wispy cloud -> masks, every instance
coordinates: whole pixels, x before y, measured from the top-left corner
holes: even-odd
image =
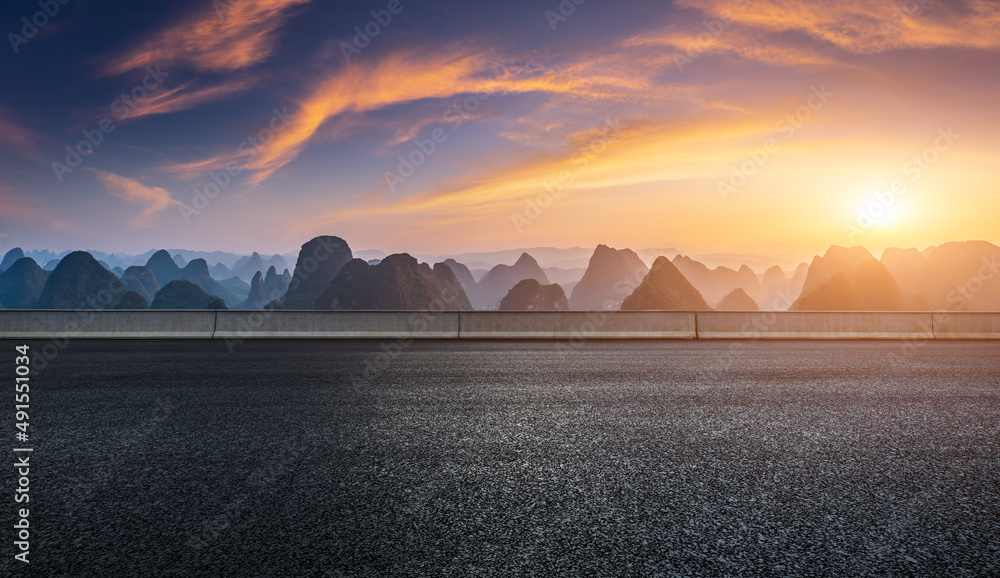
[[[48,227],[58,230],[66,229],[70,226],[64,219],[60,218],[44,200],[38,196],[27,197],[15,194],[9,185],[0,184],[0,214],[6,219],[13,221]]]
[[[108,74],[119,74],[149,65],[160,64],[166,67],[180,64],[198,71],[228,72],[249,67],[265,60],[272,54],[276,41],[276,32],[286,22],[290,8],[306,3],[310,0],[234,0],[227,2],[205,3],[205,7],[190,17],[155,34],[128,53],[114,59],[107,67]]]
[[[107,191],[117,198],[133,203],[146,205],[145,209],[131,221],[131,226],[136,229],[145,229],[150,227],[152,219],[159,212],[170,207],[182,204],[173,199],[169,191],[158,187],[148,187],[135,180],[112,173],[95,169],[91,169]]]
[[[1000,5],[990,0],[968,0],[948,2],[882,2],[874,0],[849,0],[832,3],[806,2],[794,0],[752,0],[741,7],[728,0],[677,0],[678,7],[697,9],[707,15],[716,16],[727,10],[734,24],[770,32],[799,32],[834,45],[850,52],[863,54],[911,48],[960,47],[991,49],[1000,48],[1000,37],[995,33],[1000,21]]]
[[[252,87],[256,82],[251,78],[238,78],[196,88],[196,81],[191,81],[158,95],[151,96],[132,112],[129,118],[132,120],[147,116],[167,114],[222,100],[232,95]]]
[[[606,202],[614,202],[618,187],[714,176],[719,160],[739,154],[746,139],[773,129],[767,121],[736,116],[733,112],[704,112],[700,117],[683,122],[654,123],[630,120],[623,120],[624,132],[610,140],[600,138],[606,132],[602,126],[568,134],[559,149],[547,154],[532,154],[518,161],[498,166],[484,166],[462,177],[387,203],[366,203],[353,207],[341,207],[327,214],[317,215],[308,221],[308,227],[316,229],[346,220],[362,218],[419,214],[430,221],[447,223],[473,220],[521,210],[525,199],[535,197],[545,191],[545,184],[555,182],[559,174],[575,174],[572,191],[605,190],[610,196]],[[604,140],[599,154],[585,160],[580,153],[599,140]],[[567,190],[564,199],[570,198],[575,194]]]
[[[595,101],[656,99],[671,91],[670,87],[659,87],[651,81],[656,69],[645,69],[622,54],[593,57],[585,54],[570,62],[546,67],[526,66],[515,57],[488,51],[471,51],[466,45],[453,45],[435,49],[411,48],[391,54],[364,68],[341,67],[315,86],[301,102],[295,120],[258,156],[250,167],[258,172],[249,181],[258,184],[292,161],[327,122],[345,113],[358,115],[424,99],[443,99],[465,94],[495,95],[539,92]],[[621,74],[621,68],[626,66],[637,74]],[[323,134],[329,139],[336,131],[326,130]]]
[[[16,114],[0,106],[0,148],[8,153],[31,158],[42,159],[38,146],[39,137],[16,120]]]

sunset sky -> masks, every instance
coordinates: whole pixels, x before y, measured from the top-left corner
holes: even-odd
[[[1000,176],[1000,1],[968,0],[806,2],[793,0],[629,2],[603,0],[442,2],[432,1],[207,0],[147,3],[71,0],[50,17],[33,1],[4,2],[0,19],[6,40],[0,52],[0,253],[11,247],[58,250],[82,248],[139,253],[159,247],[270,253],[291,251],[318,233],[342,236],[356,249],[439,253],[541,246],[695,247],[734,251],[778,244],[813,251],[831,245],[924,247],[950,240],[981,239],[1000,243]],[[224,185],[207,205],[196,202],[196,189],[213,193],[213,176]],[[355,41],[355,26],[378,34]],[[554,197],[545,191],[562,178],[564,186]],[[87,132],[99,145],[77,147]],[[138,94],[131,106],[119,97]]]

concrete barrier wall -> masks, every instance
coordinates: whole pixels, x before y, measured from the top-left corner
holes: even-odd
[[[459,312],[405,312],[383,311],[362,312],[294,311],[219,311],[215,339],[453,339],[459,339]]]
[[[933,339],[932,313],[813,312],[698,312],[698,339]]]
[[[935,339],[944,340],[980,340],[985,339],[989,340],[1000,339],[1000,313],[933,313]]]
[[[737,312],[452,312],[182,311],[20,311],[0,310],[0,339],[39,339],[62,338],[103,339],[540,339],[581,340],[602,339],[835,339],[1000,340],[1000,313]]]
[[[171,339],[212,339],[215,328],[215,311],[133,311],[83,310],[9,311],[0,311],[0,338],[17,339],[79,338],[84,339],[137,339],[148,338]]]
[[[568,340],[587,339],[695,339],[695,314],[690,312],[490,312],[462,312],[460,334],[462,339],[564,339]]]

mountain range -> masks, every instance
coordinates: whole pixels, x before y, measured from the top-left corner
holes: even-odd
[[[499,311],[566,311],[570,309],[568,300],[561,286],[557,284],[543,285],[536,280],[529,278],[517,283],[500,302]]]
[[[472,310],[471,303],[451,268],[443,264],[436,265],[433,269],[425,263],[418,263],[414,257],[404,254],[386,256],[376,265],[369,265],[365,260],[355,259],[347,263],[315,302],[315,309],[342,310],[398,310],[421,311],[450,310]]]
[[[482,272],[452,258],[432,266],[404,253],[367,260],[356,259],[346,241],[334,236],[320,236],[305,243],[297,255],[294,275],[279,266],[283,256],[264,257],[258,252],[232,262],[233,268],[220,262],[210,267],[203,257],[184,258],[164,250],[152,251],[143,263],[120,268],[118,256],[100,259],[86,250],[57,256],[52,272],[40,267],[32,256],[45,252],[10,249],[0,263],[0,306],[8,308],[141,308],[155,304],[155,308],[219,306],[219,298],[227,308],[357,309],[441,308],[441,295],[455,295],[444,304],[455,309],[552,310],[658,310],[743,310],[1000,311],[1000,247],[984,241],[953,242],[925,249],[887,249],[879,259],[862,247],[833,247],[789,272],[773,266],[758,275],[748,266],[712,268],[684,254],[659,255],[649,269],[638,251],[599,245],[591,252],[586,268],[542,267],[533,255],[522,251],[512,265],[498,264]],[[240,277],[259,265],[248,283]]]
[[[513,265],[497,265],[491,269],[477,282],[469,282],[472,276],[468,269],[463,266],[461,271],[456,276],[467,294],[470,301],[475,309],[499,309],[500,302],[517,283],[526,279],[533,279],[542,285],[548,285],[549,281],[547,275],[532,256],[526,253],[522,253]],[[445,263],[454,271],[454,264]]]
[[[571,308],[575,310],[601,311],[619,309],[623,300],[631,294],[647,275],[650,270],[634,251],[627,249],[616,249],[603,245],[598,245],[592,255],[582,279],[573,288],[569,301]]]
[[[661,256],[655,260],[649,272],[638,286],[621,304],[621,310],[637,311],[650,310],[693,311],[704,311],[712,309],[699,292],[682,274],[676,266],[666,257]]]

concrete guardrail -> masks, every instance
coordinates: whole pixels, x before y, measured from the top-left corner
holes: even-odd
[[[652,315],[641,312],[462,312],[460,318],[460,339],[557,339],[561,340],[594,339],[696,339],[695,313],[691,312],[658,312]]]
[[[215,335],[216,339],[445,339],[459,339],[459,312],[413,312],[375,311],[362,313],[315,311],[219,311]]]
[[[1000,339],[1000,313],[933,313],[934,337],[939,340],[993,340]]]
[[[663,339],[740,340],[795,339],[1000,340],[1000,313],[773,312],[465,312],[408,312],[386,311],[357,312],[303,311],[142,311],[0,310],[0,339],[296,339],[493,339],[594,340]]]
[[[215,331],[216,311],[146,311],[74,310],[0,310],[0,338],[11,339],[38,339],[61,338],[96,339],[211,339]]]
[[[934,338],[932,313],[832,312],[698,312],[698,339],[930,339]]]

